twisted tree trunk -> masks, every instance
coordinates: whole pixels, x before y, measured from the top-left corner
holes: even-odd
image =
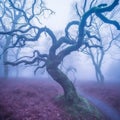
[[[47,64],[46,69],[47,67],[47,71],[56,82],[60,84],[60,85],[63,89],[64,90],[64,94],[65,100],[67,104],[77,104],[79,102],[79,98],[77,94],[76,90],[73,84],[65,74],[59,69],[57,65],[55,65],[55,62],[51,61],[48,62],[52,64]]]

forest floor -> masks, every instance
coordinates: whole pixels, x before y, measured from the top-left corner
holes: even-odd
[[[58,96],[61,95],[62,91],[61,87],[55,82],[51,80],[41,80],[21,79],[15,79],[9,80],[11,79],[5,80],[1,79],[0,82],[0,120],[72,120],[70,115],[63,110],[55,101],[55,97],[57,99]],[[77,88],[81,89],[80,90],[80,91],[84,91],[84,93],[99,99],[107,104],[113,108],[119,113],[120,113],[120,84],[107,83],[107,84],[100,85],[96,83],[92,82],[77,82]],[[86,120],[95,120],[93,119],[94,118],[90,119],[88,115],[88,119],[85,119]],[[83,119],[85,118],[81,119],[81,120],[85,120]]]
[[[106,119],[111,120],[120,120],[120,82],[114,83],[112,83],[108,82],[110,83],[99,84],[95,82],[77,82],[77,85],[76,86],[78,90],[79,94],[83,95],[85,97],[97,107],[106,117]]]
[[[99,84],[95,82],[78,82],[77,85],[81,91],[83,91],[87,94],[96,98],[97,98],[102,101],[109,105],[113,108],[120,114],[120,82],[118,83],[119,82],[115,83],[111,82],[102,84]]]

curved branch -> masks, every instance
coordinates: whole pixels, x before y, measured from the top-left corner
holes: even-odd
[[[58,48],[64,43],[71,45],[77,44],[76,43],[76,41],[75,40],[71,40],[69,36],[69,32],[68,32],[70,27],[74,25],[79,25],[79,21],[72,21],[68,23],[65,29],[65,36],[61,37],[60,38],[57,42],[56,38],[54,37],[51,37],[54,39],[55,38],[55,39],[54,43],[56,44],[53,44],[50,50],[51,55],[54,55],[55,54],[55,50]]]
[[[20,32],[21,33],[25,33],[32,29],[36,29],[39,30],[40,28],[33,26],[31,27],[30,27],[25,30],[16,29],[8,31],[0,31],[0,34],[7,35],[12,35],[10,36],[14,35],[14,33]]]
[[[17,35],[19,39],[16,41],[18,42],[22,39],[24,39],[26,41],[37,41],[42,33],[45,32],[51,37],[53,45],[54,44],[55,44],[57,40],[56,37],[52,31],[52,30],[46,27],[41,28],[34,26],[30,27],[29,28],[25,30],[21,30],[17,29],[11,31],[5,32],[0,32],[0,34],[5,34],[6,36],[6,34],[14,36],[15,35]],[[38,33],[35,34],[37,35],[32,38],[28,38],[24,35],[18,35],[14,33],[20,32],[21,33],[25,33],[31,30],[31,29],[35,29],[38,30]]]
[[[90,44],[86,42],[85,45],[86,47],[91,48],[98,48],[102,49],[103,47],[99,45],[93,44],[95,45],[88,45]]]
[[[24,63],[25,65],[30,64],[32,64],[36,62],[37,60],[38,62],[38,58],[35,58],[31,61],[23,60],[16,62],[8,62],[8,61],[3,64],[7,65],[11,65],[14,66]]]
[[[31,56],[24,56],[19,58],[14,62],[20,61],[22,59],[26,58],[30,59],[35,58],[36,55],[38,58],[42,58],[43,60],[43,57],[45,62],[45,58],[48,58],[48,55],[46,54],[39,54],[41,53],[37,50],[35,50],[34,52],[33,50],[33,55]]]
[[[67,37],[61,37],[58,41],[54,47],[57,49],[58,48],[64,43],[71,45],[76,44],[76,41],[74,40],[72,40]]]
[[[70,38],[69,37],[69,32],[68,32],[70,27],[74,25],[78,25],[79,27],[80,22],[78,21],[72,21],[68,23],[65,29],[65,33],[66,37]]]
[[[102,40],[95,35],[91,35],[90,32],[91,31],[86,30],[86,35],[87,33],[88,38],[94,38],[99,41],[100,41]]]
[[[106,4],[105,7],[101,7],[102,3],[100,6],[99,4],[96,10],[97,13],[109,12],[113,10],[119,3],[119,0],[114,0],[114,2],[110,5],[106,7]]]
[[[30,64],[30,65],[35,63],[36,62],[42,61],[46,62],[47,61],[43,58],[36,57],[31,61],[23,60],[15,62],[11,62],[7,61],[3,63],[6,65],[9,65],[16,66],[23,63],[26,65]]]
[[[118,5],[119,0],[114,0],[114,1],[110,6],[106,7],[94,7],[87,11],[83,16],[79,25],[79,32],[77,44],[76,44],[72,46],[68,47],[59,53],[57,57],[62,61],[64,57],[71,53],[72,52],[78,50],[84,43],[84,35],[86,22],[89,16],[90,16],[94,13],[97,14],[95,13],[100,13],[112,11],[115,7],[117,5]]]
[[[29,57],[31,56],[25,56],[21,57],[15,61],[13,62],[5,62],[5,65],[10,65],[14,66],[24,63],[25,65],[30,64],[34,64],[35,62],[40,63],[42,61],[46,63],[47,59],[45,59],[49,56],[46,54],[40,54],[38,50],[36,50],[33,52],[33,56]],[[21,60],[25,58],[30,58],[28,59],[35,58],[31,61],[25,60]]]
[[[112,30],[110,29],[112,37],[112,38],[107,47],[104,51],[107,52],[111,47],[113,42],[117,40],[120,36],[120,33],[116,36],[114,38]]]
[[[40,69],[45,67],[46,65],[46,63],[41,66],[38,66],[34,71],[34,75],[36,75],[36,72]]]
[[[120,29],[120,25],[117,21],[113,20],[111,20],[107,18],[103,15],[99,13],[96,13],[96,17],[97,16],[103,21],[106,23],[107,23],[114,25],[119,31]]]
[[[42,27],[44,28],[40,28],[38,32],[39,37],[41,33],[44,32],[45,32],[51,37],[53,45],[54,44],[56,44],[57,40],[55,35],[54,34],[52,30],[46,27]]]

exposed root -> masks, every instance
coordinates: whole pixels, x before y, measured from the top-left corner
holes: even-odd
[[[91,104],[88,100],[83,97],[79,97],[80,101],[78,103],[74,103],[70,105],[70,104],[67,103],[64,96],[57,96],[56,99],[57,105],[66,111],[71,116],[73,120],[88,120],[85,118],[88,118],[88,115],[90,119],[97,120],[104,120],[104,118],[100,112],[101,111],[97,110],[97,108]]]

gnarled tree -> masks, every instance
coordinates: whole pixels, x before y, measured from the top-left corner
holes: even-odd
[[[119,0],[114,0],[114,2],[110,5],[105,4],[105,5],[102,4],[91,8],[86,12],[84,14],[81,18],[80,21],[73,21],[68,23],[65,28],[65,35],[60,37],[58,40],[57,38],[52,30],[47,27],[39,27],[35,25],[31,24],[33,19],[36,15],[34,10],[36,4],[36,0],[34,0],[34,1],[31,8],[31,14],[26,12],[13,4],[12,0],[7,0],[9,1],[11,6],[17,11],[21,12],[22,17],[23,17],[26,24],[20,26],[16,29],[9,31],[1,31],[0,34],[3,35],[8,35],[14,37],[14,40],[12,44],[13,45],[8,48],[22,47],[21,48],[25,46],[27,42],[32,41],[32,42],[37,41],[40,37],[41,34],[44,33],[49,36],[52,42],[52,44],[49,50],[49,54],[42,54],[37,50],[33,51],[33,56],[24,56],[13,62],[8,61],[4,64],[9,64],[15,66],[19,64],[24,63],[25,65],[30,64],[30,65],[35,64],[37,64],[37,69],[36,67],[35,72],[36,74],[37,70],[46,67],[47,71],[53,79],[60,84],[64,91],[64,95],[66,102],[70,105],[74,104],[78,104],[80,101],[79,97],[73,84],[68,78],[59,68],[59,66],[65,57],[71,53],[78,50],[83,46],[90,47],[88,48],[95,47],[102,47],[98,45],[90,45],[85,41],[86,29],[86,22],[93,14],[95,15],[104,22],[110,24],[114,25],[118,30],[120,30],[120,26],[118,22],[114,20],[111,20],[104,16],[105,11],[106,12],[110,12],[119,4]],[[77,39],[71,39],[69,32],[70,27],[74,25],[78,25],[78,35]],[[61,50],[57,50],[64,44],[68,44]],[[28,59],[25,58],[30,58]]]

